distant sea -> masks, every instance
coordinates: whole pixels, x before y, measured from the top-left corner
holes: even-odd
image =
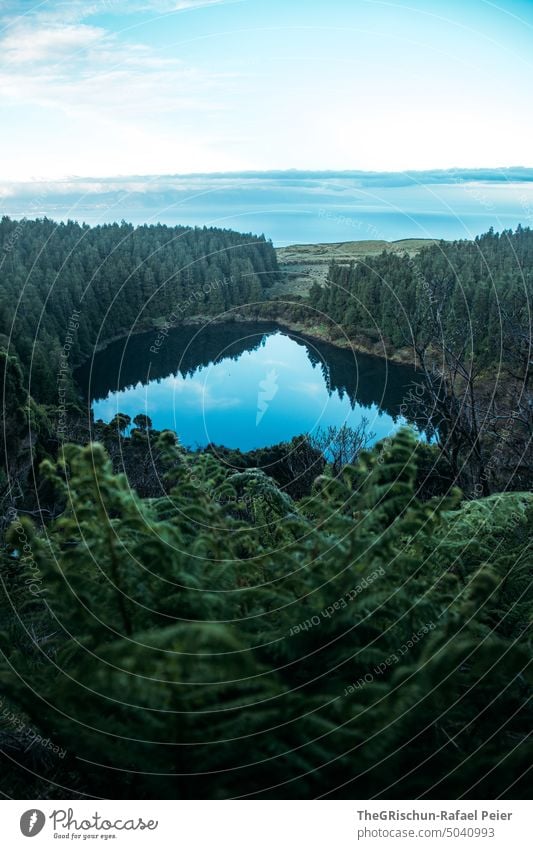
[[[218,226],[264,235],[279,246],[297,243],[330,242],[373,239],[396,240],[407,238],[472,238],[492,227],[497,230],[533,225],[533,169],[514,168],[391,173],[355,172],[304,172],[298,171],[123,177],[97,179],[74,177],[59,181],[0,182],[0,212],[15,218],[47,217],[62,221],[70,219],[95,224],[124,220],[136,224],[160,222],[167,225]]]

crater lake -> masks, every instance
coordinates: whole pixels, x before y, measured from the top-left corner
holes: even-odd
[[[416,376],[414,369],[302,336],[273,324],[233,322],[198,326],[182,326],[161,334],[156,331],[130,336],[110,344],[79,369],[76,378],[92,409],[94,420],[109,422],[119,411],[132,417],[141,412],[149,416],[154,428],[175,430],[184,446],[195,448],[212,443],[246,451],[279,443],[303,433],[314,434],[330,425],[357,427],[365,418],[374,442],[391,434],[413,417],[409,399]]]

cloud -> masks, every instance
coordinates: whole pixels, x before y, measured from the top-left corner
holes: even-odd
[[[246,0],[91,0],[48,0],[44,3],[36,3],[31,0],[12,0],[12,2],[0,3],[0,15],[7,21],[20,21],[23,17],[37,19],[44,22],[69,23],[87,20],[96,15],[109,14],[122,16],[142,13],[159,14],[188,11],[229,3],[246,2]]]
[[[149,8],[161,11],[177,12],[186,11],[208,6],[221,5],[226,4],[228,0],[169,0],[154,0],[154,2],[148,2],[144,4],[144,8]],[[230,0],[228,2],[239,2],[239,0]]]
[[[207,411],[231,409],[240,406],[242,402],[237,396],[230,397],[218,396],[213,395],[211,388],[203,382],[193,377],[189,378],[185,378],[181,376],[172,376],[163,380],[157,388],[159,390],[161,386],[172,391],[174,395],[178,394],[181,396],[179,403],[188,407],[200,410]]]
[[[448,64],[436,64],[438,86],[433,91],[432,63],[416,65],[408,86],[393,62],[403,43],[393,40],[389,57],[388,42],[364,37],[360,46],[350,38],[351,27],[339,27],[333,40],[320,36],[320,26],[311,25],[315,12],[328,28],[329,7],[309,3],[310,20],[299,31],[283,30],[284,22],[294,20],[290,2],[280,12],[280,36],[269,30],[268,4],[249,4],[241,26],[257,16],[257,26],[249,28],[246,39],[233,15],[219,28],[219,7],[239,0],[0,0],[0,94],[9,131],[3,134],[0,159],[5,175],[24,179],[36,174],[59,177],[69,174],[101,175],[225,171],[254,167],[269,169],[294,164],[306,169],[324,165],[403,169],[415,165],[430,168],[436,164],[529,162],[530,113],[516,104],[525,100],[524,75],[511,77],[513,64],[498,78],[496,95],[480,70],[471,83],[456,74],[448,81]],[[420,174],[331,175],[324,171],[321,186],[319,174],[310,174],[305,188],[302,174],[272,175],[266,187],[270,201],[284,203],[284,193],[295,188],[321,199],[336,196],[350,205],[358,188],[372,190],[422,184]],[[367,53],[373,57],[369,74],[364,72]],[[315,38],[321,43],[318,54],[313,46]],[[398,129],[391,145],[391,126]],[[238,185],[232,203],[238,207]],[[315,118],[318,103],[322,120]],[[277,179],[278,198],[273,197]]]
[[[204,61],[181,57],[179,47],[144,36],[144,28],[130,25],[133,13],[141,14],[149,21],[158,17],[222,4],[228,0],[82,0],[47,0],[38,4],[23,0],[0,1],[0,95],[11,130],[0,142],[5,174],[24,178],[39,174],[57,178],[76,173],[109,175],[145,172],[138,163],[158,161],[163,171],[174,171],[175,163],[188,162],[187,171],[210,170],[214,164],[231,170],[238,160],[231,144],[243,144],[231,118],[235,96],[241,84],[239,74]]]
[[[186,174],[119,176],[104,178],[97,176],[59,180],[18,182],[10,180],[0,181],[0,192],[5,196],[31,197],[38,192],[44,192],[51,197],[112,194],[156,195],[158,199],[167,194],[169,202],[176,201],[183,195],[213,193],[237,193],[243,203],[243,192],[262,193],[264,202],[279,200],[278,193],[282,191],[285,201],[291,203],[289,192],[294,192],[300,198],[306,194],[311,201],[316,193],[325,201],[329,193],[337,203],[336,183],[345,191],[357,191],[359,187],[388,188],[463,185],[476,184],[499,187],[514,184],[533,184],[533,168],[512,168],[514,169],[452,170],[389,173],[359,172],[347,172],[244,171]]]
[[[262,359],[262,365],[271,365],[280,368],[286,369],[290,368],[289,364],[285,361],[275,359],[272,358]]]
[[[30,24],[21,24],[9,30],[7,35],[0,41],[0,48],[2,52],[2,63],[13,64],[17,65],[50,61],[54,63],[60,61],[70,54],[79,52],[88,49],[93,46],[106,36],[106,32],[101,28],[84,25],[70,25],[59,27],[36,27]]]
[[[221,91],[231,89],[232,75],[205,71],[183,62],[179,57],[164,55],[149,45],[122,41],[118,35],[103,28],[80,23],[59,24],[48,11],[44,16],[35,15],[20,18],[9,26],[0,42],[0,93],[6,105],[40,107],[84,120],[96,126],[102,120],[111,125],[108,129],[120,124],[122,130],[146,132],[146,116],[165,117],[177,112],[184,117],[187,112],[217,113],[221,108]]]
[[[304,394],[309,397],[319,397],[323,392],[323,386],[321,383],[308,381],[301,381],[289,387],[292,392]]]

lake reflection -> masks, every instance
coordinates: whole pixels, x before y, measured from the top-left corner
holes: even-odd
[[[405,420],[399,413],[415,375],[412,369],[303,338],[273,325],[232,323],[224,325],[178,328],[170,332],[156,349],[156,333],[133,336],[112,344],[79,370],[77,377],[91,402],[95,420],[109,421],[118,411],[133,416],[141,412],[149,415],[155,428],[176,430],[183,444],[193,447],[214,443],[244,450],[271,445],[329,425],[357,425],[365,416],[377,440],[395,431]]]

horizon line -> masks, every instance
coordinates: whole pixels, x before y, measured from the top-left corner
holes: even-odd
[[[19,178],[0,177],[0,184],[21,185],[29,185],[42,182],[57,183],[69,182],[147,179],[169,179],[193,177],[209,177],[213,178],[236,177],[295,176],[370,176],[374,177],[389,176],[431,175],[436,177],[457,174],[467,174],[473,177],[486,175],[506,177],[512,174],[530,177],[533,181],[533,166],[513,165],[511,166],[483,166],[479,167],[457,166],[445,168],[386,170],[340,169],[300,169],[296,168],[252,169],[221,171],[166,172],[149,174],[137,173],[106,175],[65,175],[60,177],[38,176]]]

